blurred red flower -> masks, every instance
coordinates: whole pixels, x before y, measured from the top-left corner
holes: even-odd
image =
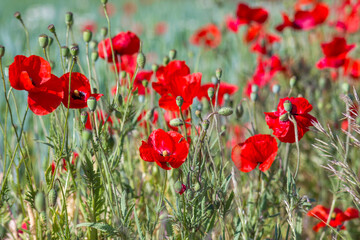
[[[224,95],[227,94],[230,96],[237,92],[238,88],[238,86],[234,84],[230,84],[225,82],[220,82],[218,96],[218,101],[219,105],[225,104],[224,103]],[[200,101],[202,98],[206,98],[209,102],[210,100],[210,99],[208,95],[208,90],[210,87],[214,88],[215,92],[216,92],[217,87],[215,87],[215,85],[211,83],[207,83],[207,84],[202,85],[200,91],[197,96]],[[215,104],[215,96],[212,101],[213,104]]]
[[[123,12],[127,15],[130,16],[136,13],[137,9],[137,7],[135,3],[130,1],[125,3],[124,3],[122,7]]]
[[[154,33],[159,36],[163,35],[167,32],[168,28],[168,26],[166,22],[160,22],[156,23],[156,24],[154,28]]]
[[[245,172],[249,172],[255,169],[259,163],[259,170],[263,172],[267,171],[271,166],[277,154],[278,148],[277,143],[275,138],[270,135],[258,134],[248,138],[245,142],[237,144],[233,147],[231,156],[232,160],[239,171]]]
[[[360,59],[357,59],[347,58],[343,67],[344,71],[343,74],[346,75],[347,75],[354,79],[359,79],[360,75]]]
[[[252,8],[247,5],[248,4],[243,3],[239,3],[237,7],[236,15],[239,21],[239,24],[246,24],[257,23],[261,24],[265,22],[267,20],[268,16],[268,12],[266,9],[258,7],[259,8]]]
[[[358,1],[342,1],[342,2],[339,7],[335,9],[336,13],[335,15],[337,20],[330,24],[336,27],[336,29],[340,32],[351,34],[355,33],[359,30],[360,26],[360,2]]]
[[[182,135],[176,132],[172,131],[166,132],[161,129],[157,129],[152,132],[149,137],[147,142],[143,141],[139,149],[140,156],[144,161],[151,162],[155,162],[162,168],[166,170],[171,170],[171,168],[179,168],[185,161],[188,155],[189,151],[189,145]]]
[[[355,46],[355,44],[347,45],[346,39],[342,37],[334,37],[331,42],[323,43],[322,42],[321,46],[323,53],[326,56],[317,62],[317,66],[319,69],[328,68],[337,68],[343,66],[345,63],[348,52],[352,50]]]
[[[85,30],[89,30],[93,33],[95,33],[97,29],[97,25],[96,22],[92,21],[87,21],[83,23],[82,22],[81,28],[81,32],[84,32]]]
[[[214,24],[209,24],[204,26],[199,29],[191,36],[190,41],[193,44],[197,46],[209,47],[210,48],[215,48],[219,46],[221,42],[221,33],[217,26]]]
[[[31,111],[38,115],[45,115],[51,113],[59,106],[63,99],[64,95],[63,89],[59,79],[55,75],[51,74],[51,68],[49,63],[41,57],[33,55],[29,57],[18,55],[14,57],[14,62],[9,67],[9,80],[12,87],[17,90],[24,90],[28,92],[28,104]]]
[[[100,111],[96,111],[97,120],[103,125],[105,124],[105,119],[111,126],[113,123],[113,121],[111,117],[108,117],[108,114],[104,113],[103,111],[99,110]],[[89,119],[94,117],[88,113],[88,117],[86,122],[85,124],[85,128],[89,130],[92,130],[93,128],[91,123],[91,119]],[[110,126],[109,127],[110,129]]]
[[[171,81],[175,76],[185,76],[189,74],[190,74],[190,68],[186,65],[185,61],[175,60],[174,60],[170,62],[165,66],[160,66],[156,72],[156,76],[158,80],[158,83],[162,85],[167,83]],[[155,84],[155,86],[157,85],[159,84]]]
[[[305,10],[297,10],[294,15],[294,20],[291,21],[289,16],[285,13],[282,13],[283,19],[283,23],[277,26],[276,25],[276,30],[281,31],[288,27],[292,28],[296,30],[307,30],[312,29],[318,25],[324,23],[327,18],[329,14],[329,7],[324,3],[317,3],[314,7],[313,9],[307,11]]]
[[[225,22],[228,29],[231,31],[236,33],[238,30],[240,25],[240,21],[236,18],[235,18],[232,16],[231,15],[227,15],[225,18]]]
[[[297,98],[291,97],[291,98],[288,97],[280,99],[276,112],[265,112],[265,119],[267,124],[269,128],[273,130],[273,134],[282,142],[293,143],[296,141],[295,136],[295,130],[293,122],[291,122],[289,118],[288,113],[285,109],[284,105],[285,101],[290,101],[292,107],[290,113],[291,117],[293,117],[297,124],[298,140],[300,141],[306,132],[309,131],[309,127],[313,125],[311,121],[317,121],[317,119],[308,113],[312,110],[312,105],[306,99],[301,97]]]
[[[334,228],[336,228],[340,227],[340,229],[345,229],[345,226],[343,226],[344,222],[355,218],[359,218],[359,212],[357,209],[353,208],[349,208],[344,212],[340,209],[339,208],[335,208],[331,216],[330,215],[331,219],[329,225]],[[322,221],[313,227],[313,231],[318,232],[320,228],[326,227],[326,223],[329,217],[330,209],[325,207],[321,205],[317,205],[317,206],[310,210],[307,214],[307,215],[318,219]]]
[[[91,94],[91,89],[89,81],[86,77],[86,76],[80,73],[76,72],[72,72],[71,75],[70,101],[69,108],[73,108],[78,109],[87,107],[87,102],[88,98],[93,97],[97,99],[95,100],[99,100],[103,94]],[[67,109],[68,105],[69,82],[69,79],[70,73],[65,73],[60,79],[61,82],[63,86],[64,96],[63,101],[62,99],[63,104]]]

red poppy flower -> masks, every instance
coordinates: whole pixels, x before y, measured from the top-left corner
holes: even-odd
[[[185,61],[175,60],[174,60],[170,62],[165,66],[160,66],[157,71],[156,74],[156,76],[159,82],[164,83],[166,83],[176,76],[185,76],[189,74],[190,74],[190,68],[186,65]]]
[[[51,68],[49,63],[41,57],[33,55],[29,57],[18,55],[14,57],[14,62],[9,67],[9,80],[12,87],[17,90],[24,90],[28,92],[28,103],[30,110],[34,112],[37,115],[45,115],[54,111],[60,104],[63,99],[64,95],[60,81],[56,76],[51,74]]]
[[[339,208],[335,208],[331,216],[331,219],[329,225],[334,228],[336,228],[340,227],[340,229],[345,229],[345,226],[343,226],[344,222],[355,218],[359,218],[359,212],[357,209],[353,208],[349,208],[344,212],[340,209]],[[315,207],[307,213],[307,215],[318,219],[322,221],[312,228],[316,232],[318,232],[320,228],[325,227],[327,221],[329,217],[330,209],[327,208],[321,205],[318,205]]]
[[[92,21],[87,21],[83,23],[82,22],[81,31],[83,32],[87,30],[91,31],[92,33],[96,32],[97,28],[97,26],[96,22]]]
[[[259,163],[259,170],[263,172],[267,171],[271,166],[277,154],[278,148],[277,143],[275,138],[270,135],[258,134],[248,138],[244,143],[240,143],[233,147],[231,156],[232,160],[239,171],[245,172],[249,172],[255,169]]]
[[[111,125],[113,124],[113,121],[111,117],[108,118],[108,114],[106,114],[102,111],[96,111],[96,115],[99,122],[100,121],[104,126],[106,119],[110,126]],[[90,116],[88,112],[88,117],[86,122],[85,124],[85,128],[89,130],[92,130],[93,128],[91,123],[91,119],[89,119],[93,117],[94,116]]]
[[[166,170],[170,170],[172,168],[179,168],[185,161],[188,155],[189,149],[189,145],[182,135],[176,132],[172,131],[166,132],[161,129],[157,129],[152,132],[149,137],[147,142],[143,141],[139,149],[140,153],[140,157],[145,161],[150,162],[155,162],[162,168]]]
[[[352,34],[358,32],[358,31],[360,27],[360,2],[358,1],[343,1],[341,5],[336,9],[336,14],[337,20],[330,25],[335,26],[338,31],[344,33]]]
[[[236,14],[240,24],[250,24],[255,22],[256,23],[262,24],[263,23],[267,20],[268,16],[268,11],[263,8],[252,8],[247,5],[248,4],[243,3],[239,3],[237,7],[237,11]]]
[[[343,66],[345,63],[346,57],[349,51],[351,51],[355,46],[355,44],[347,45],[346,39],[341,37],[334,37],[332,41],[330,42],[324,43],[320,45],[325,56],[325,57],[321,59],[317,62],[317,66],[319,69],[328,68],[337,68]]]
[[[347,75],[354,79],[359,79],[360,75],[360,59],[355,59],[349,58],[345,60],[345,63],[343,67],[344,69],[344,75]]]
[[[190,41],[193,44],[197,46],[202,46],[211,48],[215,48],[219,46],[221,42],[221,33],[217,26],[214,24],[209,24],[204,26],[199,29],[191,36]]]
[[[283,23],[277,26],[275,30],[282,31],[288,27],[292,28],[296,30],[308,30],[312,29],[318,25],[324,23],[327,18],[329,14],[329,8],[326,4],[322,3],[317,3],[312,10],[307,11],[301,10],[297,10],[294,15],[294,19],[292,22],[289,17],[289,16],[284,13],[282,13],[283,19]]]
[[[282,39],[278,36],[273,34],[265,33],[263,34],[262,34],[258,37],[256,42],[252,45],[251,50],[253,52],[265,55],[265,54],[269,54],[270,50],[271,52],[271,46],[276,42],[278,42]]]
[[[311,121],[317,121],[317,119],[308,113],[312,110],[312,105],[304,98],[295,98],[293,97],[289,98],[287,97],[280,99],[276,112],[265,112],[266,117],[265,118],[267,124],[269,128],[273,130],[273,134],[282,142],[294,143],[296,141],[295,136],[295,132],[294,125],[289,119],[288,114],[284,107],[285,101],[290,101],[292,107],[290,113],[297,123],[298,138],[299,142],[303,136],[309,129],[309,127],[313,125]]]
[[[225,104],[224,103],[224,95],[227,94],[230,96],[237,92],[238,88],[238,86],[233,84],[231,84],[224,82],[220,82],[219,90],[218,95],[218,101],[219,105]],[[210,87],[214,88],[214,89],[216,93],[216,88],[214,84],[210,83],[208,83],[203,85],[202,85],[199,93],[197,97],[201,100],[202,98],[206,98],[209,102],[210,100],[210,98],[208,96],[208,90]],[[215,103],[215,96],[212,101],[213,103],[214,105]]]
[[[111,39],[115,55],[132,55],[138,52],[140,47],[140,39],[133,33],[129,31],[127,32],[121,32],[119,33]],[[105,59],[110,62],[113,62],[111,50],[110,39],[108,38],[98,43],[98,45],[99,57]],[[117,56],[115,60],[116,62],[117,60]]]
[[[87,107],[87,101],[89,97],[95,97],[97,101],[98,100],[99,100],[102,95],[103,97],[103,94],[91,94],[91,89],[89,81],[83,74],[76,72],[72,72],[71,76],[70,103],[69,108],[74,108],[78,109]],[[68,107],[69,80],[70,73],[65,73],[60,79],[63,85],[64,97],[62,102],[65,107]]]
[[[236,18],[232,17],[234,16],[229,15],[225,17],[225,22],[228,29],[233,32],[238,32],[239,27],[240,25],[240,21]]]
[[[171,111],[179,111],[179,108],[176,103],[176,99],[179,95],[185,100],[183,101],[182,110],[186,110],[192,104],[193,100],[198,94],[200,90],[201,81],[202,73],[195,73],[184,76],[176,76],[173,80],[169,82],[167,86],[163,87],[163,89],[160,89],[160,92],[165,92],[159,100],[159,106],[164,109]]]

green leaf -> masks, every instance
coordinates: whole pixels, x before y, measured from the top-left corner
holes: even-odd
[[[139,221],[138,218],[135,207],[133,211],[134,212],[134,216],[136,224],[138,230],[139,236],[141,240],[145,239],[141,229],[141,226]]]

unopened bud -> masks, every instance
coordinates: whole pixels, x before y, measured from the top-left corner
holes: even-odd
[[[176,103],[179,108],[181,108],[181,106],[182,106],[184,101],[183,97],[179,96],[177,96],[176,99]]]
[[[184,124],[183,120],[179,118],[175,118],[175,119],[170,120],[169,124],[171,125],[169,126],[176,127],[184,125]]]
[[[83,33],[83,40],[87,43],[89,43],[91,41],[92,37],[92,33],[91,31],[87,29],[87,31],[86,29]]]
[[[274,94],[279,94],[280,90],[281,89],[279,84],[275,84],[274,86],[273,84],[272,91]]]
[[[181,191],[182,187],[183,184],[179,181],[176,181],[175,185],[174,183],[174,190],[178,193]]]
[[[166,66],[170,61],[169,57],[167,56],[166,55],[163,59],[163,65]]]
[[[292,108],[292,103],[288,100],[286,100],[283,104],[285,111],[290,112],[291,112]]]
[[[207,92],[208,94],[208,96],[211,100],[214,96],[214,92],[215,94],[214,88],[210,87]]]
[[[65,22],[67,25],[71,25],[73,22],[73,13],[71,12],[67,12],[65,15]]]
[[[97,48],[98,42],[95,40],[91,40],[89,44],[89,47],[94,50]]]
[[[20,20],[21,18],[21,16],[20,11],[19,13],[18,11],[14,13],[14,17]]]
[[[296,78],[294,75],[292,78],[291,76],[289,83],[290,83],[290,87],[293,88],[295,86],[296,82]]]
[[[83,124],[86,124],[88,117],[88,113],[86,112],[82,112],[80,116],[80,119]]]
[[[49,206],[52,207],[54,207],[56,205],[57,195],[57,191],[53,188],[49,191],[48,198]]]
[[[108,0],[100,0],[102,4],[105,4],[103,5],[107,4]]]
[[[115,110],[115,114],[116,118],[121,119],[122,119],[122,113],[119,111]]]
[[[48,46],[50,47],[51,46],[53,42],[53,38],[49,36],[48,37]]]
[[[155,74],[156,73],[159,67],[157,64],[152,64],[152,70]]]
[[[45,34],[41,34],[38,39],[40,47],[42,48],[46,48],[48,45],[48,36]]]
[[[56,30],[54,24],[50,24],[48,27],[48,29],[51,33],[55,33]]]
[[[88,107],[91,112],[94,112],[97,106],[97,102],[95,98],[96,97],[89,97],[87,101],[87,105]]]
[[[209,128],[210,122],[207,118],[203,123],[202,125],[205,130],[207,130]]]
[[[97,51],[92,51],[91,56],[92,61],[95,62],[96,62],[99,56]]]
[[[122,79],[127,77],[127,72],[125,71],[121,71],[120,74],[120,78]]]
[[[117,104],[120,108],[122,106],[123,102],[123,98],[121,94],[118,94],[116,101]]]
[[[77,56],[79,53],[79,48],[77,44],[72,44],[70,48],[70,54],[73,56]]]
[[[142,84],[146,89],[148,86],[149,82],[146,80],[142,80]]]
[[[70,52],[68,47],[66,46],[62,46],[61,49],[61,55],[64,57],[69,57],[70,56]]]
[[[256,101],[258,98],[258,94],[256,92],[252,92],[250,95],[250,99],[253,101]]]
[[[46,207],[45,196],[43,192],[38,192],[35,196],[34,203],[35,201],[35,207],[38,212],[42,212],[45,211]]]
[[[106,37],[108,32],[108,28],[106,27],[102,27],[100,31],[101,35],[104,37]]]
[[[232,114],[233,113],[233,109],[229,107],[223,107],[218,111],[218,115],[219,114],[223,116],[228,116]]]
[[[279,118],[280,121],[284,122],[289,120],[289,118],[288,113],[284,113],[286,114],[282,114]]]
[[[1,45],[0,46],[0,58],[2,58],[4,56],[5,52],[5,47]]]
[[[173,49],[169,51],[169,58],[171,61],[175,59],[177,54],[177,51],[174,49]]]
[[[215,72],[215,75],[218,80],[220,80],[222,76],[222,69],[221,68],[217,68]]]
[[[144,54],[141,52],[140,52],[137,57],[137,62],[138,66],[142,69],[144,68],[146,62],[146,58]]]
[[[237,117],[237,118],[241,118],[244,112],[244,110],[242,104],[240,103],[236,108],[235,112]]]

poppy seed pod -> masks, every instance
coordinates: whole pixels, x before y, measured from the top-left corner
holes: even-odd
[[[5,47],[1,45],[0,46],[0,58],[2,58],[4,56],[5,52]]]
[[[137,57],[137,62],[138,66],[142,69],[144,68],[146,62],[146,58],[144,54],[141,52],[140,52]]]
[[[106,27],[102,27],[100,31],[101,35],[104,37],[106,37],[108,32],[108,28]]]
[[[49,191],[48,198],[49,206],[52,207],[54,207],[56,205],[57,195],[57,191],[53,188]]]
[[[45,211],[46,207],[45,196],[43,192],[38,192],[35,197],[34,201],[35,203],[35,207],[38,212],[42,212]]]
[[[71,25],[73,21],[73,13],[71,12],[67,12],[65,15],[65,22],[67,25]]]
[[[77,56],[79,53],[79,48],[77,44],[72,44],[70,48],[70,54],[73,56]]]
[[[285,122],[289,120],[289,114],[287,113],[283,113],[285,114],[282,114],[279,118],[280,121]]]
[[[93,112],[94,112],[97,106],[97,102],[95,97],[89,97],[87,101],[87,105],[90,111]]]
[[[92,135],[92,132],[89,130],[84,130],[82,133],[82,137],[83,141],[87,142],[91,139]]]
[[[170,58],[167,56],[166,55],[163,59],[163,64],[164,66],[168,65],[169,61],[170,63]]]
[[[158,69],[160,67],[156,64],[152,64],[152,71],[155,73]]]
[[[21,18],[21,16],[20,11],[19,13],[18,11],[14,13],[14,17],[20,20]]]
[[[48,27],[48,29],[51,33],[55,33],[55,28],[54,24],[50,24]]]
[[[222,76],[222,69],[221,68],[217,68],[215,72],[215,75],[218,80],[220,80]]]
[[[280,85],[277,84],[273,85],[272,90],[272,91],[274,94],[278,94],[279,93],[281,88]]]
[[[214,96],[214,92],[215,94],[214,88],[210,87],[207,92],[208,94],[208,96],[211,100]]]
[[[292,103],[288,100],[286,100],[283,105],[285,110],[288,112],[291,112],[292,108]]]
[[[80,118],[80,119],[83,124],[86,124],[88,117],[88,113],[86,112],[82,112]]]
[[[40,47],[42,48],[46,48],[48,45],[48,36],[45,34],[41,34],[38,39]]]
[[[92,61],[95,62],[96,62],[99,56],[97,51],[92,51],[91,56]]]
[[[181,108],[181,106],[182,106],[184,101],[183,97],[179,96],[177,96],[176,99],[176,103],[179,108]]]
[[[205,130],[207,130],[209,128],[210,122],[207,118],[203,123],[202,125]]]
[[[233,113],[233,109],[229,107],[222,107],[218,112],[219,115],[225,116],[229,116]]]
[[[169,51],[169,58],[171,61],[175,59],[177,54],[177,51],[174,49],[173,49]]]
[[[68,47],[66,46],[62,46],[61,49],[61,55],[64,57],[69,57],[70,56],[70,52]]]
[[[92,37],[92,33],[91,31],[87,29],[87,31],[86,29],[83,33],[83,40],[87,43],[89,43],[91,41]]]
[[[95,40],[91,40],[89,44],[90,48],[92,49],[96,49],[96,48],[98,44],[99,43]]]
[[[195,115],[199,118],[201,118],[201,111],[200,110],[196,110],[195,113]]]
[[[293,88],[295,86],[296,82],[296,78],[294,75],[292,78],[291,76],[289,83],[290,83],[290,87]]]
[[[170,120],[169,124],[171,125],[169,126],[176,127],[184,125],[184,124],[183,120],[179,118],[175,118],[175,119]]]

